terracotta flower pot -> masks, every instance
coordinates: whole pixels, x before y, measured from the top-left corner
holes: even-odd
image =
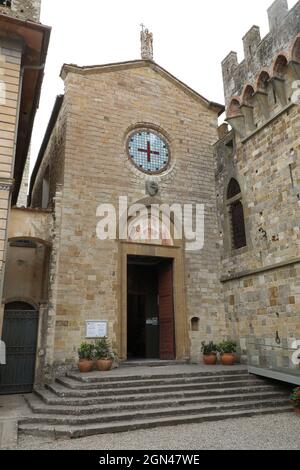
[[[209,355],[203,355],[203,358],[204,364],[209,365],[216,365],[217,361],[217,354],[215,353],[213,353]]]
[[[99,371],[103,371],[103,372],[111,370],[113,362],[113,360],[109,359],[100,359],[96,361],[97,367]]]
[[[296,414],[299,414],[300,417],[300,408],[299,407],[295,407],[294,409]]]
[[[93,361],[91,360],[80,360],[78,364],[78,367],[81,373],[86,373],[92,371],[93,367]]]
[[[236,358],[235,354],[231,353],[223,353],[221,356],[221,364],[225,366],[230,366],[234,365]]]

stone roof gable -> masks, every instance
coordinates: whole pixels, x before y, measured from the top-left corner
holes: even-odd
[[[224,106],[220,104],[208,100],[181,81],[174,76],[162,67],[151,60],[137,60],[133,61],[122,62],[102,65],[80,66],[73,64],[64,64],[61,70],[61,77],[64,81],[68,74],[69,73],[74,73],[87,75],[91,74],[106,73],[122,70],[145,67],[149,67],[154,71],[172,83],[193,98],[199,102],[215,112],[219,115],[224,112]]]

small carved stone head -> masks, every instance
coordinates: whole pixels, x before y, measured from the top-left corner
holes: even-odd
[[[156,196],[159,190],[159,188],[158,183],[152,180],[146,182],[146,192],[149,196],[153,197]]]

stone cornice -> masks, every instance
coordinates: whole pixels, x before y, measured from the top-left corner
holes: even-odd
[[[247,270],[240,272],[228,275],[225,275],[221,277],[221,283],[225,283],[236,280],[262,273],[282,268],[300,263],[300,257],[289,260],[260,268],[252,270]]]

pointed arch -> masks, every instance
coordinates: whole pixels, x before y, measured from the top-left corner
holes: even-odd
[[[279,54],[276,59],[274,63],[273,70],[273,75],[277,75],[282,76],[286,73],[288,65],[288,61],[285,55],[283,54]]]
[[[292,60],[294,60],[298,62],[300,62],[300,36],[298,36],[295,41],[292,49],[292,53],[291,56]]]
[[[247,84],[244,90],[242,97],[242,102],[247,104],[247,103],[251,102],[251,98],[253,97],[254,93],[254,89],[252,85],[248,84]]]
[[[241,189],[239,184],[237,180],[233,178],[231,178],[227,188],[227,199],[230,199],[238,195],[239,194],[241,194]]]
[[[227,116],[228,118],[232,117],[239,116],[241,115],[240,104],[240,99],[236,97],[234,98],[232,98],[228,107]]]
[[[264,92],[267,88],[271,78],[269,73],[265,70],[261,71],[257,80],[257,89],[264,90]]]

